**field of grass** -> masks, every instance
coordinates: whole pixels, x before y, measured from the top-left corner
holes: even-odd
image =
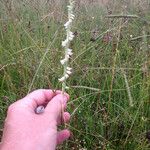
[[[110,1],[106,4],[87,1],[85,3],[77,1],[75,10],[76,18],[73,25],[73,29],[75,38],[71,45],[74,51],[73,57],[71,59],[71,66],[74,72],[68,81],[69,91],[71,99],[68,105],[68,109],[71,114],[71,120],[67,127],[72,131],[73,135],[69,141],[57,149],[64,150],[146,150],[150,149],[150,59],[150,4],[149,0],[122,0],[124,1],[114,0]],[[67,19],[67,9],[66,11],[67,0],[57,1],[47,0],[1,0],[0,3],[0,131],[2,134],[3,124],[7,108],[11,103],[24,96],[29,92],[35,89],[44,88],[61,89],[61,85],[58,81],[62,74],[62,68],[60,64],[60,60],[64,55],[64,51],[61,46],[61,42],[65,37],[65,31],[63,25]]]

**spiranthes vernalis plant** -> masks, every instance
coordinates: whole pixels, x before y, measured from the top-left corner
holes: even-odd
[[[72,49],[70,47],[70,42],[73,40],[74,36],[73,32],[71,30],[72,26],[72,22],[73,22],[75,16],[74,15],[73,11],[74,7],[74,2],[75,4],[74,0],[69,0],[69,5],[67,6],[68,8],[68,20],[64,25],[66,32],[66,38],[63,42],[62,40],[62,47],[63,47],[65,51],[65,55],[64,60],[63,58],[60,62],[63,67],[63,75],[59,80],[61,83],[62,81],[62,91],[64,94],[65,90],[66,89],[68,88],[66,84],[66,81],[69,77],[72,72],[72,68],[70,67],[69,66],[69,60],[71,56],[73,53],[72,54]]]

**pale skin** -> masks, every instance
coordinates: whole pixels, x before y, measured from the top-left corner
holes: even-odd
[[[61,130],[63,131],[58,131],[57,126],[65,122],[68,122],[70,118],[70,114],[69,113],[64,111],[66,108],[67,102],[69,99],[69,95],[65,93],[66,94],[62,94],[61,91],[55,91],[43,89],[41,89],[33,92],[29,94],[20,100],[19,100],[11,105],[8,109],[7,116],[5,122],[3,135],[1,144],[0,145],[0,149],[3,150],[55,150],[57,145],[61,143],[70,137],[70,131],[67,129]],[[41,105],[45,106],[44,112],[36,115],[35,110],[36,108]]]

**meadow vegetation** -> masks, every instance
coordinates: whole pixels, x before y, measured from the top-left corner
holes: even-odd
[[[73,72],[67,83],[70,88],[68,92],[71,98],[68,104],[68,109],[71,114],[71,121],[67,126],[72,131],[73,135],[68,142],[58,148],[64,150],[146,150],[150,149],[150,58],[150,4],[149,0],[114,0],[110,1],[100,0],[77,0],[75,10],[76,17],[73,26],[73,31],[75,36],[74,40],[71,44],[74,53],[70,61]],[[42,88],[61,89],[61,85],[58,81],[62,74],[63,69],[60,64],[60,60],[64,55],[64,51],[61,45],[61,41],[65,38],[65,31],[63,26],[67,19],[67,0],[1,0],[0,3],[0,131],[2,134],[3,125],[6,114],[6,110],[11,103],[21,98],[34,89]]]

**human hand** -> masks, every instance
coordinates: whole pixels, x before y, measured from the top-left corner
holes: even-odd
[[[62,142],[70,137],[70,132],[66,129],[59,132],[57,130],[57,126],[62,123],[62,119],[64,122],[68,122],[70,118],[70,114],[68,112],[64,112],[65,107],[66,109],[66,104],[69,98],[68,94],[61,95],[61,91],[52,92],[54,91],[50,90],[41,89],[33,92],[27,95],[27,96],[20,100],[12,104],[9,108],[7,113],[7,117],[5,121],[5,123],[2,141],[0,148],[2,150],[55,150],[57,144],[62,143]],[[45,107],[44,112],[39,114],[35,113],[36,108],[41,105]]]

